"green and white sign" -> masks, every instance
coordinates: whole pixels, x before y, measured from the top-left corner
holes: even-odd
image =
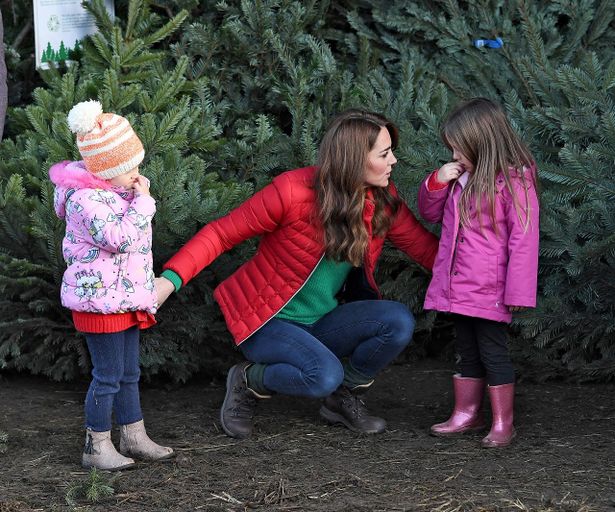
[[[37,68],[44,68],[48,66],[47,61],[57,62],[74,60],[75,51],[78,51],[83,38],[98,31],[93,18],[81,5],[81,0],[34,0],[34,13],[36,64]],[[105,0],[106,7],[112,18],[114,15],[114,0]]]

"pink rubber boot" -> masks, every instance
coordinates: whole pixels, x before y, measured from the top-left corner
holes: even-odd
[[[495,386],[488,386],[493,418],[492,425],[490,432],[482,441],[482,446],[488,448],[509,446],[516,433],[513,423],[514,383]]]
[[[453,376],[455,403],[454,409],[449,419],[445,422],[436,424],[431,426],[431,433],[436,436],[443,437],[459,435],[467,432],[481,430],[485,428],[485,423],[482,409],[482,405],[485,383],[485,378],[479,378],[463,377],[458,374]]]

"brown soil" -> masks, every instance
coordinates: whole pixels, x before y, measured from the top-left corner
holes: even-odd
[[[143,387],[142,400],[148,431],[154,439],[174,447],[179,455],[169,462],[140,463],[137,469],[120,473],[111,482],[115,494],[95,504],[82,497],[71,508],[65,501],[68,490],[89,476],[79,465],[82,436],[82,404],[88,383],[58,384],[27,376],[5,376],[0,382],[0,512],[80,510],[163,511],[337,511],[360,512],[393,511],[584,511],[615,511],[615,386],[519,383],[517,387],[516,420],[518,436],[513,446],[505,449],[481,449],[479,434],[457,439],[441,439],[428,436],[430,423],[447,418],[451,405],[450,365],[429,360],[390,367],[365,398],[372,412],[388,418],[388,432],[377,436],[364,436],[324,424],[318,417],[318,401],[278,396],[259,404],[255,432],[250,440],[238,441],[225,437],[218,424],[218,410],[224,395],[223,385],[194,382],[175,389]],[[114,476],[101,473],[105,482]]]

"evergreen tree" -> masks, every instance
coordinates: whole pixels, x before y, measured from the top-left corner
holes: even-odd
[[[65,113],[74,103],[93,96],[102,101],[104,108],[129,117],[143,141],[147,152],[143,172],[152,179],[152,190],[159,203],[154,228],[155,262],[158,266],[203,225],[226,211],[281,171],[314,163],[317,145],[327,120],[336,112],[353,105],[383,111],[407,127],[408,137],[419,137],[425,118],[414,113],[429,103],[440,112],[444,107],[443,88],[423,79],[425,70],[407,62],[399,95],[383,76],[383,69],[353,66],[335,58],[324,28],[328,2],[271,1],[233,6],[223,3],[202,6],[206,14],[183,30],[183,37],[174,45],[171,58],[151,49],[178,24],[172,19],[165,34],[159,17],[131,2],[126,21],[112,22],[98,1],[90,6],[101,32],[84,41],[82,63],[63,75],[53,70],[44,73],[48,86],[36,91],[34,104],[14,113],[13,121],[21,136],[2,147],[3,204],[0,210],[0,240],[7,253],[0,266],[1,284],[7,292],[6,316],[0,326],[13,336],[0,337],[0,360],[6,365],[44,372],[56,378],[69,378],[77,372],[75,353],[81,354],[81,372],[87,367],[82,339],[73,333],[68,312],[58,307],[57,292],[64,266],[58,249],[64,227],[52,214],[46,170],[56,160],[79,157],[65,122]],[[254,249],[252,241],[221,257],[160,310],[158,327],[144,336],[143,363],[146,376],[163,371],[180,380],[203,368],[213,372],[229,367],[231,341],[212,296],[212,288],[231,273]],[[44,365],[36,366],[31,352],[41,339],[46,340],[41,351],[45,353]],[[423,287],[426,275],[405,261],[394,270],[422,276]],[[22,298],[28,278],[28,293],[40,296],[36,310]],[[58,316],[63,319],[48,333],[49,318]],[[23,328],[25,317],[38,328]],[[20,203],[19,216],[8,213]]]
[[[7,71],[5,59],[4,42],[4,25],[1,12],[0,13],[0,140],[1,142],[4,130],[5,118],[8,100],[7,81]]]
[[[543,212],[541,220],[541,294],[537,310],[520,318],[518,324],[525,339],[534,340],[537,350],[527,350],[521,341],[517,348],[526,365],[545,377],[571,372],[579,380],[615,380],[615,232],[615,172],[612,165],[615,152],[615,94],[613,90],[615,67],[615,57],[602,62],[596,53],[587,53],[577,66],[562,65],[547,69],[553,77],[550,94],[556,94],[559,100],[554,104],[542,93],[539,97],[541,104],[525,109],[517,102],[516,109],[526,124],[540,130],[543,147],[557,147],[557,155],[549,158],[545,155],[542,174],[545,191],[542,200]]]
[[[44,51],[42,52],[41,56],[41,60],[42,62],[46,62],[51,60],[55,60],[53,58],[53,53],[54,53],[50,43],[48,41],[48,44]]]
[[[28,101],[34,88],[42,82],[35,67],[34,58],[34,38],[32,0],[0,0],[0,9],[3,15],[3,21],[6,65],[7,69],[8,95],[8,107],[16,106]],[[5,127],[5,136],[13,132],[11,126],[8,122]]]
[[[220,168],[223,175],[253,180],[259,186],[281,171],[314,163],[319,139],[329,118],[345,108],[360,107],[382,112],[400,125],[402,140],[397,155],[400,161],[395,172],[395,179],[408,199],[412,200],[423,174],[414,170],[433,163],[431,138],[438,120],[448,109],[447,91],[432,79],[425,60],[415,52],[408,52],[404,62],[391,68],[379,62],[369,44],[354,44],[355,53],[332,51],[340,47],[339,34],[329,28],[337,24],[338,11],[330,9],[328,2],[305,2],[268,0],[256,3],[243,2],[233,6],[228,3],[220,3],[199,21],[188,26],[181,41],[173,48],[177,56],[189,55],[191,78],[204,78],[214,94],[213,99],[236,106],[225,111],[225,119],[239,128],[238,134],[243,133],[246,117],[256,116],[274,129],[260,144],[245,146],[236,144],[237,135],[229,135],[229,144]],[[403,298],[416,312],[420,312],[428,275],[396,250],[383,260],[380,272],[384,292],[392,298]],[[431,314],[425,324],[421,315],[419,330],[434,321]],[[430,149],[422,154],[418,147],[430,143]],[[389,275],[395,275],[398,286],[391,286]],[[255,133],[266,133],[260,124]],[[402,282],[406,287],[402,294],[399,287]]]
[[[375,0],[370,0],[369,17],[359,10],[349,13],[349,19],[358,37],[367,39],[379,48],[387,62],[401,62],[410,48],[417,48],[428,59],[438,78],[458,101],[479,95],[491,97],[504,104],[513,123],[535,155],[543,182],[541,226],[541,253],[538,309],[518,317],[515,323],[521,330],[522,338],[514,346],[517,357],[543,377],[572,372],[579,378],[615,379],[615,291],[612,284],[615,280],[614,202],[615,176],[612,169],[614,136],[613,78],[615,71],[614,33],[611,29],[615,16],[615,5],[610,1],[542,2],[513,1],[461,2],[396,1],[384,6]],[[502,49],[476,48],[472,40],[483,37],[504,39]],[[449,156],[438,153],[445,158],[434,159],[434,164],[443,163]]]
[[[487,0],[481,3],[460,1],[350,0],[344,2],[275,0],[246,1],[172,0],[146,6],[139,0],[117,5],[116,21],[110,19],[100,0],[88,5],[101,31],[83,42],[81,63],[67,70],[52,69],[41,74],[45,84],[33,92],[31,105],[10,110],[9,139],[0,146],[0,367],[22,369],[68,379],[89,367],[82,337],[74,332],[69,312],[59,306],[59,286],[64,267],[59,246],[65,227],[53,214],[47,170],[54,161],[80,158],[65,121],[66,113],[76,102],[96,97],[106,109],[128,117],[146,146],[143,173],[150,178],[158,209],[154,229],[155,270],[205,223],[220,216],[283,170],[314,163],[324,125],[333,114],[351,106],[380,111],[399,124],[401,137],[394,179],[404,197],[414,209],[418,185],[428,172],[451,157],[438,136],[440,122],[457,101],[481,94],[503,102],[513,123],[535,155],[543,179],[539,308],[516,319],[519,337],[513,346],[517,358],[546,376],[570,372],[579,378],[613,379],[614,374],[614,196],[615,114],[613,109],[615,5],[608,1],[542,2]],[[164,372],[181,381],[200,369],[215,372],[228,368],[232,344],[211,290],[251,254],[256,243],[249,242],[222,256],[161,308],[158,327],[145,332],[142,355],[145,377]],[[429,276],[397,251],[387,249],[378,270],[384,296],[408,303],[419,316],[419,329],[431,331],[421,348],[428,351],[435,338],[451,338],[444,317],[420,312]],[[11,50],[7,57],[13,106],[28,100],[33,79],[24,72],[28,51],[17,44],[23,57]],[[15,0],[17,16],[4,28],[17,40],[24,1]],[[502,37],[501,49],[475,48],[473,39]]]
[[[35,91],[33,104],[11,112],[11,123],[21,135],[0,145],[0,288],[3,294],[0,321],[0,366],[47,374],[54,379],[71,378],[89,367],[82,337],[73,331],[69,312],[59,307],[59,287],[64,267],[60,246],[65,226],[53,214],[53,190],[46,174],[50,164],[65,159],[80,159],[74,140],[66,124],[66,113],[77,102],[92,98],[100,99],[105,110],[120,113],[129,119],[143,142],[146,152],[142,172],[153,180],[152,193],[160,200],[156,220],[154,246],[168,249],[154,255],[158,265],[199,226],[234,205],[251,191],[250,187],[222,183],[209,170],[205,148],[213,148],[220,129],[202,86],[188,87],[184,77],[188,60],[170,61],[154,46],[177,30],[186,15],[182,12],[165,23],[137,1],[130,3],[128,22],[111,22],[100,0],[89,7],[101,31],[84,44],[83,66],[74,66],[63,75],[54,69],[43,73],[47,86]],[[193,340],[222,329],[220,320],[200,322],[204,328],[188,325],[178,302],[166,309],[167,321],[161,320],[164,327],[143,344],[143,364],[151,374],[163,368],[177,379],[185,378],[200,365],[203,359],[212,359],[209,345],[204,349]],[[194,299],[194,294],[185,294],[184,301]],[[192,97],[192,90],[202,93]]]
[[[60,46],[57,53],[55,57],[55,60],[62,61],[67,59],[68,57],[68,52],[65,46],[63,41],[60,41]]]
[[[338,66],[332,53],[322,36],[327,2],[312,1],[308,2],[267,0],[260,2],[205,2],[203,16],[187,27],[180,42],[173,48],[176,56],[187,55],[191,60],[189,75],[192,80],[203,80],[211,91],[213,101],[225,106],[222,116],[223,123],[241,132],[262,133],[251,147],[239,147],[230,141],[223,164],[223,175],[254,179],[260,183],[279,171],[313,163],[315,159],[316,143],[325,123],[332,114],[344,106],[337,101],[343,81],[349,77]]]
[[[79,40],[75,40],[75,42],[73,48],[69,49],[68,54],[68,58],[71,60],[80,60],[81,58],[81,43]]]

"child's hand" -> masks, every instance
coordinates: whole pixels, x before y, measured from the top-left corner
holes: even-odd
[[[465,172],[462,165],[458,162],[450,162],[443,165],[438,171],[437,178],[439,182],[443,183],[447,183],[451,181],[458,178]]]
[[[173,283],[167,279],[163,277],[155,277],[154,281],[157,298],[159,308],[166,300],[175,290]]]
[[[133,189],[136,195],[150,195],[149,184],[149,180],[145,176],[139,175],[135,178],[133,185]]]
[[[521,306],[508,306],[508,308],[511,313],[520,312],[525,310],[529,308]]]

